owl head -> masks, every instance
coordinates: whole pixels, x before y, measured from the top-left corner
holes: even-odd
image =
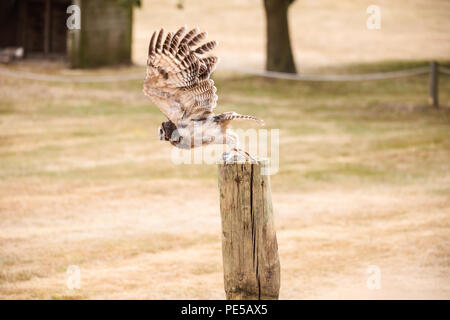
[[[158,129],[158,136],[159,140],[165,141],[169,141],[172,136],[174,131],[177,129],[174,123],[170,121],[166,121],[165,123],[164,121]]]

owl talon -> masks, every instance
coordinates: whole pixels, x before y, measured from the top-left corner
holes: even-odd
[[[233,155],[230,153],[225,152],[224,154],[223,152],[222,159],[225,163],[230,164],[234,162]]]
[[[250,163],[255,164],[257,163],[257,160],[253,157],[247,152],[245,152],[247,156]]]
[[[234,148],[233,150],[232,148],[232,152],[227,152],[222,155],[223,160],[228,164],[237,162],[238,163],[243,163],[248,162],[252,164],[256,164],[257,160],[254,158],[247,152],[241,149]]]

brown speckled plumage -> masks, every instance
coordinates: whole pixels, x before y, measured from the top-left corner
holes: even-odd
[[[208,34],[196,28],[186,32],[186,27],[182,27],[175,32],[169,32],[165,35],[164,29],[153,33],[149,44],[147,66],[147,73],[144,83],[144,92],[160,109],[167,117],[169,121],[164,123],[160,128],[160,139],[169,141],[174,145],[181,148],[191,148],[197,146],[192,143],[185,142],[194,136],[194,127],[201,125],[203,134],[202,145],[210,143],[226,143],[235,148],[237,147],[237,137],[227,128],[231,120],[240,119],[249,119],[262,123],[262,121],[252,116],[241,115],[234,112],[227,112],[217,115],[213,113],[218,98],[214,84],[210,76],[215,69],[219,61],[218,56],[204,56],[212,51],[217,45],[217,41],[202,42]],[[172,138],[173,133],[177,133],[176,138]]]

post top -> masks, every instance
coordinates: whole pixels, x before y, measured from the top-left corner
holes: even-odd
[[[253,164],[263,166],[269,166],[270,162],[270,158],[247,159],[234,157],[236,158],[230,159],[221,159],[217,161],[217,164],[222,165],[227,165],[246,164]]]

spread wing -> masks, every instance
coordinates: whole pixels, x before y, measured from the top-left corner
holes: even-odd
[[[198,27],[184,34],[187,28],[181,27],[176,33],[168,32],[163,43],[164,29],[153,33],[150,41],[147,65],[147,73],[144,83],[144,92],[177,127],[190,120],[200,120],[211,114],[216,105],[217,100],[216,89],[213,80],[209,79],[211,73],[215,70],[218,60],[217,56],[210,56],[204,57],[203,55],[216,47],[217,43],[213,40],[200,45],[201,41],[206,38],[206,32],[200,32]]]

